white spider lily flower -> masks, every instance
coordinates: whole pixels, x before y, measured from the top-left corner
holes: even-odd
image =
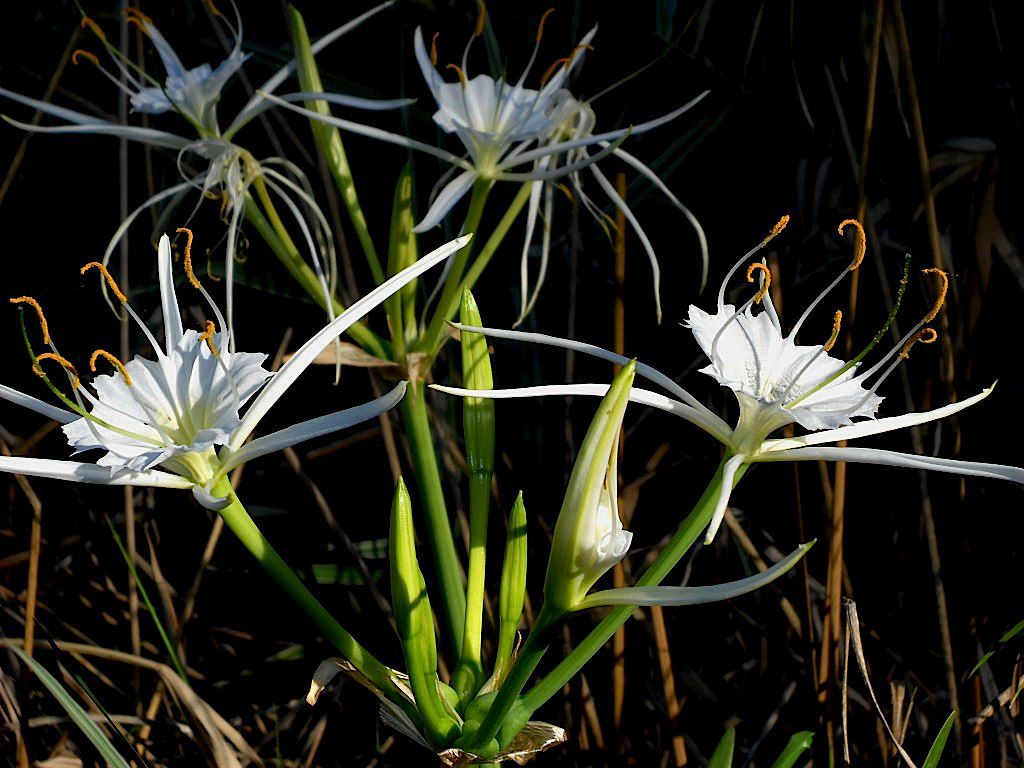
[[[653,244],[631,208],[596,162],[589,162],[591,146],[580,141],[594,136],[597,119],[591,103],[574,97],[568,90],[562,89],[555,110],[554,126],[547,144],[572,142],[564,152],[536,160],[536,170],[549,171],[564,165],[577,167],[567,178],[573,196],[607,233],[614,222],[585,190],[582,175],[587,170],[613,206],[620,211],[640,241],[650,263],[657,321],[661,323],[662,313],[660,293],[660,265]],[[519,325],[533,308],[545,280],[550,251],[553,207],[554,184],[550,181],[536,181],[532,185],[528,208],[525,238],[521,257],[520,276],[521,310],[515,325]],[[604,139],[592,145],[613,155],[647,179],[684,215],[697,236],[701,261],[701,291],[706,281],[709,257],[706,235],[694,214],[668,188],[653,170],[632,154]],[[531,289],[530,282],[529,257],[538,218],[542,223],[539,266]],[[673,114],[675,118],[707,97],[709,91],[704,91]],[[637,135],[662,123],[657,121],[633,128],[632,133]]]
[[[101,259],[104,267],[127,230],[142,212],[168,199],[176,206],[192,190],[200,191],[202,198],[219,198],[222,202],[221,214],[228,228],[225,255],[227,328],[234,343],[233,322],[234,307],[233,292],[235,257],[241,235],[241,219],[253,188],[282,202],[300,233],[321,288],[322,298],[331,320],[334,316],[332,304],[337,278],[336,257],[332,230],[311,192],[309,181],[299,168],[281,157],[258,159],[234,139],[240,130],[273,105],[265,96],[277,89],[296,68],[293,61],[280,68],[245,105],[225,130],[220,128],[215,109],[223,90],[248,57],[242,53],[242,23],[236,6],[233,24],[211,5],[215,15],[235,41],[227,58],[215,67],[205,63],[188,70],[149,17],[131,8],[128,19],[137,25],[152,43],[166,71],[162,82],[144,73],[108,40],[98,25],[86,16],[83,20],[104,47],[116,69],[109,72],[91,52],[75,51],[74,61],[84,58],[96,65],[105,76],[128,94],[134,111],[147,114],[178,113],[195,129],[191,135],[113,122],[34,99],[0,87],[1,96],[62,120],[64,124],[49,126],[34,125],[3,116],[6,121],[26,131],[55,134],[94,134],[115,136],[177,151],[177,165],[183,181],[153,195],[130,213],[112,236]],[[316,53],[395,2],[389,0],[328,33],[311,47]],[[350,107],[369,110],[398,108],[411,102],[407,99],[375,100],[335,94],[335,102]],[[192,171],[187,168],[189,158],[197,158],[200,170]]]
[[[185,269],[190,281],[206,298],[221,330],[210,320],[203,335],[182,327],[173,281],[170,240],[164,235],[157,250],[165,344],[161,345],[133,310],[111,276],[95,261],[82,270],[98,267],[155,352],[155,361],[137,357],[125,364],[101,349],[92,355],[91,369],[101,356],[115,367],[114,373],[93,379],[95,395],[80,385],[76,369],[59,352],[51,340],[41,307],[28,296],[11,300],[32,305],[38,314],[45,342],[52,351],[34,356],[34,368],[69,409],[58,408],[6,387],[0,387],[0,397],[59,421],[75,453],[98,449],[106,452],[93,463],[20,457],[0,457],[0,471],[105,485],[134,485],[191,489],[202,505],[219,510],[228,501],[214,496],[211,488],[238,464],[376,417],[398,404],[404,395],[405,383],[369,403],[301,422],[247,442],[260,421],[298,377],[335,338],[402,287],[466,245],[468,235],[444,245],[376,288],[312,337],[274,375],[262,367],[267,355],[231,351],[223,316],[192,271],[188,246],[185,255]],[[45,376],[40,364],[45,360],[56,361],[66,369],[74,398],[69,398]]]
[[[290,103],[316,99],[334,103],[339,99],[330,93],[305,93],[266,98],[314,120],[319,120],[349,132],[431,154],[452,165],[453,179],[446,173],[427,212],[413,231],[422,232],[437,226],[479,179],[487,181],[540,182],[568,176],[612,153],[628,135],[646,131],[669,122],[692,106],[694,101],[660,118],[622,129],[568,139],[557,130],[565,116],[560,107],[566,103],[565,83],[582,62],[597,27],[590,30],[568,56],[555,62],[543,78],[539,88],[528,88],[525,84],[535,62],[543,30],[542,19],[529,63],[516,83],[482,74],[470,77],[466,61],[474,38],[483,32],[482,23],[466,48],[460,65],[448,64],[458,75],[457,82],[447,82],[437,70],[437,50],[432,43],[429,53],[420,27],[413,38],[416,59],[437,107],[432,119],[445,132],[457,136],[467,155],[462,157],[441,148],[396,133],[321,114]],[[593,155],[578,154],[573,160],[549,167],[550,157],[593,146],[600,150]]]
[[[748,282],[757,271],[762,279],[756,295],[738,308],[724,303],[726,282],[752,255],[785,226],[785,217],[766,239],[729,270],[720,291],[714,316],[691,306],[689,327],[710,361],[702,371],[733,391],[741,411],[735,427],[728,424],[668,376],[638,363],[636,373],[669,394],[633,387],[630,400],[673,414],[701,428],[724,446],[726,452],[719,498],[705,540],[710,542],[724,517],[734,482],[745,465],[762,462],[827,460],[894,466],[1005,480],[1024,484],[1024,469],[1013,466],[939,458],[871,448],[827,445],[911,427],[951,416],[984,400],[994,389],[990,387],[969,398],[928,411],[876,418],[882,398],[875,393],[882,382],[906,358],[913,343],[935,341],[936,333],[926,325],[934,319],[945,296],[947,277],[937,269],[923,270],[940,278],[939,296],[934,306],[892,349],[866,370],[860,370],[861,361],[878,343],[892,324],[906,285],[906,269],[894,310],[870,344],[849,362],[829,355],[839,331],[840,312],[836,314],[831,338],[818,345],[798,345],[794,339],[811,312],[850,270],[858,268],[865,249],[863,230],[856,221],[846,221],[839,227],[855,226],[857,238],[854,262],[810,304],[787,335],[783,332],[768,292],[769,270],[759,261],[748,268]],[[606,396],[607,384],[568,384],[507,389],[473,390],[436,386],[440,390],[461,396],[512,398],[558,395]],[[623,365],[628,358],[589,344],[540,334],[456,325],[460,329],[485,334],[488,338],[533,342],[581,352]],[[791,422],[809,431],[794,438],[770,438],[771,434]],[[761,313],[752,311],[759,302],[764,304]]]

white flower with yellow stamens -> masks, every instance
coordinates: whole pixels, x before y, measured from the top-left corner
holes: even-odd
[[[45,126],[18,121],[4,115],[3,119],[21,129],[38,133],[111,135],[177,151],[177,165],[184,181],[158,192],[132,211],[112,236],[100,261],[106,266],[116,246],[140,213],[169,199],[176,205],[191,189],[222,201],[221,214],[228,228],[225,257],[227,330],[232,330],[235,255],[241,236],[241,222],[252,188],[283,203],[301,234],[312,266],[317,275],[329,316],[333,319],[331,299],[335,292],[337,270],[332,228],[310,192],[311,186],[303,171],[285,159],[276,157],[259,159],[235,140],[238,133],[274,104],[267,99],[297,68],[291,61],[267,80],[224,130],[217,119],[216,107],[224,88],[248,57],[242,53],[242,23],[236,6],[233,24],[207,0],[216,18],[235,41],[229,56],[216,67],[204,63],[189,70],[148,16],[129,8],[128,17],[151,41],[166,72],[163,82],[145,73],[111,43],[96,23],[85,16],[82,23],[94,32],[116,69],[108,71],[94,54],[76,50],[73,61],[88,60],[128,95],[134,111],[149,114],[177,113],[194,128],[193,136],[110,121],[31,98],[0,87],[0,95],[63,121],[61,125]],[[395,2],[389,0],[325,35],[311,47],[316,53]],[[409,99],[375,100],[338,94],[333,101],[356,109],[393,109],[410,103]],[[185,169],[189,158],[198,158],[199,172],[191,173]]]
[[[75,453],[98,449],[106,452],[93,463],[20,457],[0,457],[0,471],[75,481],[113,485],[134,485],[191,489],[201,503],[216,510],[225,502],[210,493],[214,485],[238,464],[376,417],[399,403],[404,394],[405,382],[369,403],[298,423],[254,440],[247,441],[263,417],[292,384],[332,341],[399,289],[464,246],[470,239],[468,235],[442,246],[377,287],[307,341],[274,375],[262,367],[267,355],[233,351],[222,314],[192,271],[190,256],[191,234],[188,230],[184,264],[189,281],[204,295],[217,321],[208,323],[204,333],[183,329],[174,289],[170,242],[166,235],[160,239],[158,254],[164,344],[159,343],[131,307],[115,281],[97,261],[86,265],[82,270],[99,269],[112,292],[139,326],[155,353],[155,361],[138,356],[125,364],[103,349],[92,354],[89,365],[94,371],[100,357],[111,363],[116,371],[93,379],[94,394],[81,384],[76,369],[56,350],[39,303],[29,297],[17,297],[11,302],[30,305],[39,317],[44,342],[51,351],[33,355],[33,367],[68,408],[63,410],[7,387],[0,387],[0,397],[59,421]],[[67,371],[71,398],[46,376],[41,363],[54,360]]]
[[[738,308],[724,302],[727,281],[762,247],[786,225],[786,216],[765,239],[728,272],[720,288],[715,315],[690,307],[689,327],[710,361],[702,371],[733,391],[739,404],[740,416],[732,427],[666,374],[638,363],[636,373],[669,394],[634,388],[629,399],[673,414],[701,428],[726,448],[720,495],[705,539],[710,542],[722,522],[736,476],[745,465],[762,462],[827,460],[895,466],[1014,481],[1024,484],[1024,468],[916,455],[879,449],[826,445],[888,432],[942,419],[977,404],[992,392],[992,386],[966,399],[930,411],[875,418],[882,399],[875,392],[917,342],[930,343],[938,337],[928,324],[936,317],[946,295],[948,277],[933,267],[922,272],[939,277],[938,297],[932,308],[902,339],[867,370],[860,370],[862,361],[890,328],[906,286],[906,270],[895,308],[870,344],[849,362],[829,355],[838,333],[840,316],[837,312],[830,338],[820,345],[797,345],[796,336],[811,312],[846,275],[859,267],[865,251],[864,229],[854,220],[843,221],[839,230],[853,226],[856,232],[855,255],[850,265],[809,305],[788,334],[784,334],[767,290],[771,275],[760,261],[748,266],[747,281],[760,280],[756,294]],[[469,390],[438,386],[434,388],[463,396],[511,398],[557,395],[605,396],[607,384],[569,384],[501,390]],[[581,352],[623,365],[627,358],[589,344],[540,334],[456,325],[461,329],[485,334],[491,339],[501,338],[545,344]],[[772,439],[769,435],[794,422],[810,432],[797,437]]]

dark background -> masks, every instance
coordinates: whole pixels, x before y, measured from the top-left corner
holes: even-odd
[[[709,307],[724,271],[786,212],[793,220],[769,251],[779,268],[783,322],[791,322],[850,258],[834,227],[855,212],[875,2],[682,2],[558,4],[547,24],[533,81],[596,22],[599,32],[572,88],[589,97],[630,76],[595,102],[599,130],[621,127],[663,114],[708,88],[711,96],[672,124],[626,142],[701,219],[712,251],[708,289],[700,295],[696,239],[672,206],[628,168],[602,163],[605,173],[627,171],[628,197],[661,257],[664,321],[656,324],[648,265],[636,237],[627,240],[626,352],[662,369],[733,418],[735,401],[694,369],[704,362],[682,322],[691,301]],[[829,518],[815,464],[758,466],[732,500],[756,548],[788,551],[803,539],[820,538],[807,563],[774,588],[724,604],[665,613],[682,716],[669,725],[648,613],[627,625],[625,718],[617,730],[611,711],[611,654],[601,654],[585,671],[600,729],[587,725],[579,681],[542,714],[570,730],[570,746],[541,757],[537,765],[671,764],[671,734],[685,733],[692,764],[701,765],[726,727],[737,725],[738,765],[769,765],[793,731],[816,730],[819,749],[833,710],[816,702],[816,672]],[[1021,464],[1020,312],[1024,275],[1018,252],[1021,128],[1012,2],[971,2],[904,3],[945,266],[952,276],[948,312],[956,397],[969,396],[998,378],[1000,386],[986,402],[924,434],[928,453]],[[432,759],[378,725],[371,696],[349,683],[332,687],[314,710],[302,703],[310,673],[331,652],[228,535],[217,546],[185,635],[194,688],[269,761],[302,766],[323,727],[312,761],[322,765],[372,765],[403,765]],[[108,137],[33,136],[0,124],[0,168],[19,158],[0,203],[4,292],[40,298],[64,354],[78,360],[98,346],[116,348],[119,325],[79,266],[98,257],[119,222],[119,141]],[[919,761],[951,709],[917,473],[857,465],[848,471],[844,593],[857,601],[875,689],[888,713],[891,682],[916,690],[905,746]],[[993,659],[993,689],[967,673],[1005,630],[1021,619],[1021,490],[1006,483],[932,475],[924,487],[933,506],[962,715],[969,719],[1012,682],[1019,645]],[[931,265],[913,114],[891,3],[887,2],[866,187],[871,232],[853,330],[854,350],[870,340],[888,312],[883,284],[894,290],[907,251],[915,264],[901,319],[904,329],[928,309],[931,292],[916,268]],[[125,592],[128,575],[102,516],[123,522],[121,491],[39,481],[45,543],[40,568],[40,634],[130,651]],[[474,3],[399,3],[317,57],[328,91],[420,99],[407,113],[369,113],[365,121],[454,147],[429,121],[433,107],[412,56],[412,30],[439,31],[441,60],[458,60],[475,21]],[[592,414],[593,403],[550,400],[499,404],[499,513],[522,487],[530,517],[532,584],[541,584],[549,532],[577,441]],[[718,445],[681,421],[632,407],[622,469],[625,484],[644,476],[655,453],[661,460],[638,494],[633,570],[699,496],[719,459]],[[612,345],[613,248],[598,226],[559,197],[552,264],[529,329]],[[309,577],[317,564],[355,576],[353,552],[325,521],[303,479],[277,454],[247,467],[241,493],[281,553]],[[376,427],[300,451],[307,479],[319,485],[351,543],[384,539],[393,480]],[[88,33],[68,44],[80,18],[73,3],[46,2],[7,8],[0,34],[0,84],[39,98],[69,46],[102,52]],[[254,233],[241,272],[236,319],[241,348],[273,352],[289,328],[294,348],[323,322]],[[139,550],[149,560],[148,534],[178,610],[195,574],[212,521],[185,493],[139,494]],[[21,636],[29,509],[13,481],[5,481],[0,523],[0,633]],[[550,350],[499,343],[493,361],[497,386],[608,380],[610,366]],[[345,141],[372,232],[383,243],[394,180],[407,156],[403,150],[352,136]],[[331,388],[331,370],[311,370],[261,430],[369,399],[366,372],[346,368],[340,388]],[[278,2],[242,1],[250,84],[258,85],[291,55],[284,13]],[[398,645],[364,583],[320,585],[319,596],[387,663],[401,666]],[[941,404],[952,396],[940,378],[940,345],[919,348],[882,390],[884,415]],[[199,2],[142,5],[189,66],[224,57],[207,14]],[[518,312],[520,223],[475,291],[487,323],[508,327]],[[334,191],[317,175],[308,124],[276,116],[237,137],[259,157],[274,154],[274,140],[311,175],[322,205]],[[525,66],[545,3],[492,3],[489,16],[511,79]],[[979,728],[965,723],[960,757],[951,743],[945,765],[1017,765],[1013,719]],[[116,116],[117,89],[85,62],[64,70],[53,101],[72,108]],[[751,561],[726,529],[687,561],[690,584],[714,583],[747,575]],[[129,235],[132,302],[147,317],[156,310],[152,217],[144,213]],[[109,712],[132,714],[149,700],[155,680],[108,664],[104,681],[78,667]],[[129,146],[126,165],[129,209],[177,178],[172,154]],[[851,668],[850,742],[855,765],[887,762],[859,673]],[[15,311],[0,315],[3,383],[44,396],[20,345]],[[162,708],[151,737],[152,764],[192,765],[203,760],[199,748],[169,725],[179,713]],[[370,6],[360,3],[299,5],[314,38]],[[848,310],[845,283],[805,326],[804,338],[827,338],[833,308]],[[214,246],[224,230],[209,202],[191,223],[201,247]],[[40,418],[5,403],[0,425],[22,438],[39,430]],[[64,728],[39,726],[26,732],[31,755],[45,758]],[[442,168],[433,158],[415,157],[421,209]],[[20,686],[26,716],[60,713],[51,698]],[[83,7],[117,40],[115,5],[89,2]],[[248,94],[236,79],[218,109],[224,126]],[[458,427],[458,408],[444,397],[431,398],[441,423]],[[62,458],[67,447],[57,432],[38,444],[37,455]],[[358,296],[372,284],[357,249],[350,260]],[[162,658],[151,621],[143,614],[144,656]],[[898,432],[865,443],[910,451],[910,435]],[[495,223],[512,188],[498,185],[484,226]],[[799,637],[778,608],[783,595],[796,607],[804,628]],[[580,638],[597,616],[580,615],[567,633]],[[451,233],[436,231],[421,237],[422,251],[444,242]],[[150,124],[187,132],[176,115],[162,115]],[[471,54],[471,75],[488,67],[483,45]],[[458,380],[445,357],[434,370],[438,381]],[[0,111],[26,121],[32,111],[4,101]],[[0,755],[13,754],[13,732],[0,730]],[[449,497],[461,510],[461,479],[455,470]],[[386,573],[386,560],[369,558],[370,571]],[[148,45],[145,64],[160,71]]]

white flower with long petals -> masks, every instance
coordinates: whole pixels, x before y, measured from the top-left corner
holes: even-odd
[[[879,449],[828,445],[918,425],[951,416],[982,401],[992,392],[992,386],[971,397],[930,411],[875,418],[882,399],[875,391],[918,342],[931,343],[937,336],[928,325],[937,315],[946,294],[947,276],[936,268],[923,270],[940,278],[939,296],[930,311],[887,353],[865,371],[860,368],[862,360],[877,345],[894,320],[906,284],[906,270],[894,310],[870,344],[849,362],[829,355],[838,335],[841,316],[837,311],[829,339],[819,345],[797,345],[796,336],[814,308],[851,271],[859,267],[865,248],[863,228],[854,220],[843,221],[839,230],[852,225],[856,232],[854,261],[807,308],[788,334],[784,334],[768,293],[770,274],[763,262],[754,262],[747,269],[748,283],[759,279],[757,293],[738,308],[724,303],[726,284],[741,266],[784,227],[788,216],[775,227],[771,234],[732,268],[721,285],[715,315],[690,307],[689,325],[710,363],[702,371],[733,391],[741,411],[735,426],[731,426],[666,374],[638,362],[635,373],[669,394],[633,388],[629,399],[674,414],[707,432],[725,447],[720,493],[705,539],[710,542],[724,517],[733,485],[742,468],[752,463],[787,461],[841,461],[903,467],[1006,480],[1024,484],[1024,468],[909,454]],[[557,395],[605,396],[609,386],[604,384],[569,384],[501,390],[469,390],[438,386],[434,388],[463,396],[511,398]],[[467,331],[483,333],[489,337],[532,342],[566,348],[623,365],[628,359],[590,344],[540,334],[464,326]],[[771,439],[770,435],[787,424],[798,424],[810,433],[796,437]]]
[[[227,501],[214,496],[211,489],[230,471],[241,463],[376,417],[399,403],[404,394],[405,382],[369,403],[304,421],[248,442],[259,422],[296,379],[332,341],[396,291],[464,246],[469,240],[468,235],[442,246],[374,289],[307,341],[274,375],[262,367],[267,355],[231,351],[230,338],[220,311],[192,272],[188,246],[185,253],[185,269],[190,282],[207,299],[217,322],[208,321],[204,333],[183,329],[174,288],[170,241],[166,235],[159,241],[158,256],[164,343],[159,343],[128,303],[114,280],[97,261],[85,266],[83,272],[98,267],[112,291],[138,325],[155,352],[155,361],[138,357],[124,364],[105,350],[96,350],[89,363],[93,371],[101,357],[114,366],[114,373],[93,379],[94,394],[82,386],[76,368],[56,350],[40,305],[29,297],[16,297],[12,302],[33,306],[39,317],[44,342],[51,350],[34,356],[34,368],[67,407],[67,411],[0,385],[0,397],[59,421],[75,453],[101,449],[105,453],[93,463],[20,457],[0,457],[0,471],[98,484],[190,488],[202,504],[217,510]],[[41,364],[55,361],[65,369],[72,394],[69,398],[44,372]]]
[[[88,59],[108,78],[127,93],[135,112],[150,114],[177,113],[194,127],[192,136],[145,127],[116,123],[27,97],[0,87],[0,95],[64,121],[63,125],[39,126],[4,117],[7,122],[27,131],[57,134],[94,134],[118,136],[152,146],[175,150],[183,181],[153,195],[127,217],[111,238],[101,260],[105,267],[119,241],[142,212],[169,199],[176,205],[193,188],[205,197],[222,199],[221,213],[228,227],[225,258],[227,330],[233,331],[233,292],[235,255],[241,236],[241,219],[254,186],[258,193],[282,202],[300,233],[321,288],[321,300],[332,320],[337,270],[332,228],[310,192],[311,186],[302,170],[282,157],[258,159],[235,139],[240,130],[273,105],[267,98],[297,69],[291,61],[267,80],[224,130],[217,120],[216,107],[224,88],[248,58],[242,51],[242,23],[236,6],[234,23],[230,22],[211,5],[215,16],[235,41],[227,58],[215,67],[207,63],[188,69],[148,16],[129,8],[129,20],[138,26],[154,46],[166,73],[162,82],[142,71],[109,41],[99,26],[87,16],[83,18],[109,55],[115,69],[109,72],[94,54],[76,50],[74,60]],[[311,47],[316,53],[395,2],[389,0],[325,35]],[[361,109],[393,109],[410,103],[408,99],[374,100],[335,94],[334,103]],[[199,158],[197,173],[186,172],[187,158]]]

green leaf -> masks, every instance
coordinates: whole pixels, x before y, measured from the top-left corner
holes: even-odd
[[[809,731],[802,731],[793,735],[790,739],[787,745],[776,761],[772,764],[772,768],[792,768],[795,764],[800,756],[811,748],[813,740],[813,732]]]
[[[735,733],[734,729],[729,729],[725,733],[712,755],[708,764],[708,768],[731,768],[733,760],[733,756],[735,745]]]
[[[940,730],[927,755],[923,764],[922,768],[936,768],[944,750],[949,734],[952,729],[956,719],[957,712],[953,711],[949,716]]]
[[[65,710],[74,724],[78,727],[94,746],[108,765],[114,768],[129,768],[129,764],[114,747],[97,724],[92,721],[87,713],[75,700],[72,696],[49,671],[17,646],[9,646],[38,678],[43,685],[57,700]]]
[[[1008,642],[1016,636],[1024,631],[1024,620],[1015,625],[1002,635],[998,641],[996,648],[985,653],[972,670],[969,677],[977,673],[1001,648],[1001,646]]]

